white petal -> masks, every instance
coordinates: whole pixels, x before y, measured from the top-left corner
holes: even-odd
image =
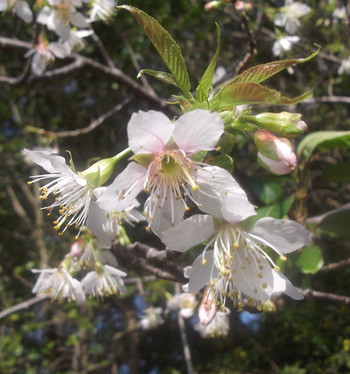
[[[185,212],[185,208],[181,200],[176,199],[175,193],[172,198],[168,195],[168,199],[163,202],[162,206],[158,206],[158,202],[163,200],[161,195],[160,199],[159,199],[153,195],[149,197],[145,203],[144,210],[149,211],[149,206],[153,206],[156,205],[153,215],[152,221],[150,223],[150,227],[155,234],[159,236],[166,230],[181,222],[183,218]]]
[[[195,182],[199,185],[199,189],[192,192],[194,199],[197,203],[201,204],[200,209],[204,212],[212,215],[215,217],[225,219],[235,224],[239,220],[243,219],[255,214],[254,207],[249,202],[244,191],[235,180],[230,173],[220,167],[212,166],[210,167],[206,167],[195,172],[194,175]]]
[[[140,111],[133,114],[128,124],[128,130],[129,147],[135,154],[144,153],[151,153],[155,154],[163,150],[166,144],[169,140],[172,134],[175,125],[163,113],[154,111],[142,112],[144,111]]]
[[[212,113],[207,110],[198,109],[186,113],[179,118],[176,122],[173,134],[173,138],[178,147],[187,153],[191,153],[203,150],[210,150],[214,148],[224,130],[224,125],[222,120],[218,113]]]
[[[296,300],[302,300],[304,297],[291,283],[283,274],[279,273],[274,270],[271,271],[273,271],[274,283],[274,291],[273,289],[274,294],[277,293],[283,292],[284,293],[288,296]]]
[[[45,26],[48,22],[48,20],[51,15],[53,11],[50,7],[46,6],[44,6],[40,11],[37,16],[36,21],[41,24],[45,24]]]
[[[112,275],[120,277],[124,277],[127,276],[127,273],[124,272],[109,265],[104,265],[104,270]]]
[[[34,55],[31,62],[31,66],[32,70],[35,75],[40,76],[45,72],[46,68],[47,61],[45,57],[39,53],[34,53]]]
[[[7,0],[0,0],[0,12],[6,11],[8,7],[8,5]]]
[[[33,15],[31,10],[29,6],[26,2],[21,0],[17,0],[15,3],[16,14],[25,22],[27,23],[31,23],[33,19]]]
[[[69,15],[69,19],[72,24],[77,27],[81,28],[85,28],[89,26],[89,25],[86,18],[80,13],[78,12],[71,12]]]
[[[267,259],[261,255],[259,258],[259,264],[251,251],[244,251],[239,249],[234,252],[232,266],[232,270],[234,273],[232,274],[234,286],[246,295],[262,302],[269,300],[273,292],[274,280],[271,267]]]
[[[174,227],[164,231],[161,237],[162,240],[170,250],[181,252],[183,252],[192,247],[203,242],[205,240],[210,236],[215,233],[215,230],[212,217],[208,215],[194,215],[180,223]]]
[[[112,243],[110,235],[103,228],[107,223],[107,215],[106,211],[101,209],[95,201],[91,201],[89,208],[89,213],[87,218],[86,225],[93,233],[98,239],[98,242],[101,248],[110,248]]]
[[[147,171],[147,169],[134,162],[131,162],[122,173],[119,174],[111,185],[106,188],[101,196],[97,200],[98,205],[103,209],[107,211],[122,211],[130,207],[137,195],[141,192],[145,182]]]
[[[197,292],[205,286],[210,283],[211,279],[211,275],[214,279],[218,275],[218,271],[214,264],[213,255],[213,251],[206,251],[204,258],[206,261],[205,265],[203,265],[203,258],[202,254],[194,261],[190,275],[188,286],[188,292]]]
[[[62,59],[70,55],[71,51],[71,50],[68,43],[64,43],[55,42],[51,43],[50,43],[49,47],[52,52],[57,58],[61,58]]]
[[[277,250],[279,253],[286,254],[294,251],[304,246],[310,245],[312,242],[312,234],[300,224],[289,220],[280,220],[269,217],[265,217],[257,221],[250,233],[254,235],[256,240],[263,239],[262,243],[265,244],[264,241],[271,245],[272,248]]]

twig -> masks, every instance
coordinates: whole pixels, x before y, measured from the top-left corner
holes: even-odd
[[[345,267],[350,266],[350,259],[345,259],[336,263],[332,263],[325,266],[320,269],[319,272],[326,272],[340,269]]]
[[[297,104],[307,104],[322,103],[326,102],[331,103],[341,103],[350,104],[350,97],[342,96],[323,96],[325,97],[310,98],[299,103]]]
[[[342,295],[338,295],[324,292],[316,291],[309,289],[302,289],[298,288],[298,291],[302,293],[305,297],[320,299],[324,299],[326,300],[338,302],[346,305],[350,305],[350,297]]]
[[[99,36],[97,34],[93,33],[91,36],[94,41],[99,49],[108,66],[112,68],[116,67],[111,57],[103,43]]]
[[[51,296],[49,295],[40,295],[19,304],[13,306],[7,309],[0,312],[0,319],[4,318],[12,314],[29,308],[37,303],[49,298]]]
[[[194,374],[195,372],[193,367],[192,362],[191,354],[188,341],[187,339],[184,320],[181,314],[182,313],[178,313],[178,322],[183,349],[184,356],[186,364],[187,372],[187,374]],[[180,294],[179,286],[180,285],[176,284],[176,294]]]
[[[132,97],[128,97],[120,103],[109,110],[90,123],[89,125],[83,128],[69,131],[64,131],[56,132],[55,134],[58,138],[69,137],[80,136],[78,135],[86,134],[92,131],[105,121],[107,119],[119,111],[132,100]]]

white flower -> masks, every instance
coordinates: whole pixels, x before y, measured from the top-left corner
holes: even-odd
[[[144,213],[152,230],[159,235],[162,231],[179,222],[183,219],[184,212],[188,209],[183,193],[190,197],[194,202],[200,204],[199,200],[209,197],[214,201],[220,199],[218,192],[222,190],[221,184],[215,182],[215,178],[221,178],[221,169],[217,167],[210,167],[200,162],[195,162],[191,157],[197,152],[203,150],[212,150],[223,132],[224,125],[219,115],[205,110],[198,109],[182,115],[174,124],[165,115],[159,112],[152,111],[133,114],[128,125],[129,148],[135,153],[134,159],[140,163],[131,162],[128,166],[103,193],[97,200],[102,209],[120,211],[129,207],[139,193],[143,190],[149,192],[150,196],[144,206]],[[227,172],[229,180],[224,181],[225,188],[235,188],[233,179]]]
[[[169,249],[182,252],[208,239],[210,239],[203,252],[195,261],[189,274],[189,283],[183,290],[190,292],[197,292],[207,284],[215,296],[215,299],[225,306],[226,297],[232,298],[236,307],[242,307],[244,298],[251,304],[260,308],[260,304],[269,300],[272,294],[283,292],[295,299],[303,298],[286,278],[278,273],[278,269],[271,258],[263,248],[265,246],[269,247],[279,254],[284,259],[284,255],[311,243],[311,233],[299,224],[288,220],[279,220],[268,217],[258,220],[252,228],[246,229],[247,223],[239,223],[241,219],[221,220],[214,220],[210,215],[195,215],[173,227],[162,234],[162,239]],[[237,211],[250,209],[248,201],[236,207]],[[211,246],[214,250],[208,250]]]
[[[204,325],[200,322],[195,325],[195,330],[197,330],[203,338],[212,338],[226,336],[228,335],[230,329],[230,325],[229,321],[230,311],[226,310],[225,312],[217,312],[214,317],[208,325]]]
[[[140,322],[141,326],[144,330],[147,330],[155,328],[158,326],[162,325],[164,322],[164,320],[161,315],[162,313],[162,308],[158,307],[157,308],[151,307],[144,309]]]
[[[0,12],[11,10],[15,13],[17,14],[17,16],[27,23],[31,23],[33,19],[33,15],[31,10],[27,2],[23,0],[0,0]]]
[[[344,74],[350,75],[350,56],[348,59],[344,60],[342,60],[341,64],[338,69],[338,73],[339,75]]]
[[[336,23],[340,20],[346,20],[347,16],[347,14],[346,7],[344,6],[342,7],[338,7],[334,10],[332,15],[333,19],[333,22]]]
[[[106,21],[110,18],[112,17],[115,12],[115,4],[114,0],[93,0],[91,4],[92,8],[90,12],[89,22],[93,22],[99,20]]]
[[[97,271],[91,271],[82,279],[81,283],[83,287],[85,294],[93,297],[102,298],[110,296],[114,294],[121,294],[125,293],[125,287],[122,278],[126,276],[127,274],[113,267],[108,265],[104,265],[102,270],[101,268]]]
[[[300,37],[296,36],[285,36],[275,41],[272,48],[272,52],[274,56],[278,56],[281,57],[283,56],[285,51],[287,51],[291,50],[292,46],[300,41]]]
[[[85,295],[81,283],[75,279],[68,273],[66,269],[62,268],[55,268],[51,269],[32,269],[32,273],[41,273],[35,285],[32,290],[32,292],[41,295],[49,294],[53,299],[67,299],[70,301],[75,301],[78,303],[83,303],[85,300]]]
[[[174,296],[171,300],[169,300],[167,304],[167,308],[171,311],[174,311],[179,310],[180,315],[185,318],[189,318],[193,315],[195,308],[197,304],[196,299],[194,294],[190,293],[182,293],[184,294],[179,294]]]
[[[54,61],[55,57],[62,59],[70,55],[71,51],[68,45],[58,42],[48,43],[41,39],[40,39],[38,44],[33,48],[28,51],[24,56],[25,57],[32,56],[31,67],[34,74],[40,76],[45,72],[47,65],[50,61]]]
[[[284,27],[289,34],[295,34],[300,26],[299,18],[303,17],[311,11],[311,8],[307,5],[300,2],[295,2],[292,0],[286,0],[285,6],[281,8],[281,12],[276,15],[274,19],[274,24],[280,27]]]
[[[65,40],[68,40],[70,36],[70,31],[71,25],[75,26],[79,28],[85,28],[89,26],[88,20],[79,12],[76,9],[76,7],[81,7],[82,3],[81,1],[67,0],[48,0],[49,6],[44,6],[40,11],[37,17],[37,22],[46,25],[48,29],[55,32],[59,36]]]
[[[47,179],[54,179],[40,188],[42,200],[46,200],[51,193],[54,197],[54,202],[46,207],[49,215],[54,208],[58,207],[60,216],[54,223],[56,230],[60,230],[64,225],[63,232],[70,226],[74,225],[80,232],[81,228],[85,223],[89,214],[99,214],[100,209],[96,204],[94,195],[98,189],[94,189],[85,178],[72,170],[66,163],[63,157],[42,151],[36,151],[24,150],[31,160],[42,167],[49,173],[31,177],[33,180],[29,184]]]

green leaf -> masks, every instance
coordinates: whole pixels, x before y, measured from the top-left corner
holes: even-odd
[[[316,224],[318,228],[330,232],[347,239],[350,239],[350,229],[349,231],[350,223],[350,203],[334,210],[330,211],[318,216],[307,219],[306,224]]]
[[[140,71],[137,77],[138,78],[140,78],[143,74],[147,74],[165,83],[173,85],[179,88],[179,85],[171,74],[165,72],[157,71],[149,69],[144,69]]]
[[[233,172],[234,167],[234,163],[233,159],[230,156],[223,154],[217,157],[216,157],[210,161],[210,165],[217,166],[222,168],[226,170],[231,173]]]
[[[315,132],[306,136],[300,143],[297,150],[298,158],[303,160],[304,162],[308,161],[312,154],[316,149],[320,152],[324,152],[337,147],[341,147],[350,148],[350,131],[318,131],[320,132]]]
[[[232,134],[225,131],[223,135],[220,139],[218,143],[218,145],[220,148],[220,152],[223,154],[229,154],[232,152],[233,146],[236,140],[236,137]]]
[[[311,92],[307,92],[295,98],[291,98],[283,97],[280,92],[261,85],[256,83],[232,83],[217,93],[215,99],[216,101],[220,101],[220,106],[232,105],[253,104],[295,104],[311,96]]]
[[[283,190],[280,183],[270,178],[250,178],[250,186],[254,192],[264,204],[268,205],[272,204],[282,197],[282,193],[283,195]]]
[[[220,52],[220,29],[217,23],[216,23],[218,39],[218,43],[217,48],[215,54],[208,67],[204,73],[197,88],[196,93],[196,99],[200,102],[206,101],[208,97],[209,92],[212,82],[216,65]]]
[[[318,269],[319,271],[323,265],[324,262],[322,254],[318,246],[311,246],[304,248],[301,252],[296,262],[297,267],[305,274],[313,274],[317,273]]]
[[[281,219],[285,217],[288,213],[294,201],[294,197],[290,196],[281,202],[281,203],[268,206],[257,209],[257,214],[253,218],[254,223],[261,218],[266,217],[272,217],[277,219]]]
[[[126,5],[121,5],[116,8],[127,10],[133,14],[149,38],[163,60],[167,66],[178,85],[188,99],[191,98],[190,89],[190,83],[187,69],[179,46],[169,33],[152,17],[138,8]]]
[[[230,81],[225,84],[225,86],[231,85],[233,83],[260,83],[264,81],[285,69],[296,64],[304,63],[310,60],[316,56],[319,52],[320,48],[315,52],[308,57],[303,59],[288,59],[270,62],[261,65],[255,66],[247,70],[240,74]]]

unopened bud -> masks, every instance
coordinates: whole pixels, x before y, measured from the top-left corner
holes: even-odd
[[[80,257],[84,250],[84,241],[80,239],[80,240],[75,241],[71,246],[69,255],[70,254],[73,257]]]
[[[221,5],[222,1],[211,1],[207,3],[206,3],[204,7],[206,11],[211,11],[217,8]]]
[[[202,325],[206,326],[212,321],[215,316],[217,311],[217,307],[215,302],[215,298],[213,292],[207,287],[204,292],[203,300],[202,301],[200,307],[199,305],[198,313],[199,319]]]
[[[306,123],[301,120],[301,114],[296,113],[284,112],[278,113],[263,113],[256,115],[252,115],[246,116],[247,119],[254,122],[263,128],[269,131],[272,131],[280,135],[288,137],[294,137],[299,135],[306,131],[307,127]]]
[[[258,149],[258,163],[272,173],[278,175],[282,175],[287,174],[293,171],[297,164],[297,158],[293,150],[293,147],[289,140],[285,138],[279,138],[264,130],[260,130],[255,133],[254,138],[255,143]]]

